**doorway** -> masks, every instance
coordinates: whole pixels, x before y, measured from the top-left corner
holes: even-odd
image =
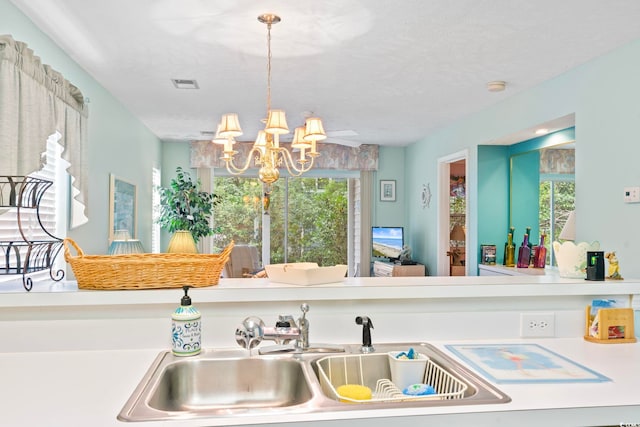
[[[438,276],[468,276],[467,248],[466,248],[468,225],[468,189],[467,180],[468,174],[467,169],[468,149],[438,159],[438,244]]]

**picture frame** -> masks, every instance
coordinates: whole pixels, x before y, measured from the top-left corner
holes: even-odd
[[[109,241],[112,242],[117,234],[119,240],[125,237],[132,239],[137,239],[137,190],[136,185],[121,179],[110,173],[109,194]]]
[[[396,202],[396,180],[380,180],[380,201],[385,201]]]
[[[490,265],[496,265],[496,245],[483,244],[481,247],[481,264]]]

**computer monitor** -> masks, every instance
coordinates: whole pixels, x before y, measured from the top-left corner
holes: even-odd
[[[374,226],[372,229],[372,258],[381,258],[398,259],[404,245],[404,236],[403,227],[383,226]]]

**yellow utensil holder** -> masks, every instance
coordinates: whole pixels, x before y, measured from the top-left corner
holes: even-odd
[[[632,308],[603,308],[599,309],[596,315],[598,322],[598,329],[597,336],[591,336],[590,329],[594,319],[590,318],[591,306],[587,306],[585,314],[586,321],[585,324],[585,334],[584,339],[595,343],[610,344],[633,343],[637,342],[634,329],[634,312]],[[610,328],[618,328],[618,330],[624,330],[623,338],[613,337],[608,336]]]

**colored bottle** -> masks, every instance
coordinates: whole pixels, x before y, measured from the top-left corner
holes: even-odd
[[[505,246],[505,250],[504,265],[508,267],[512,267],[515,266],[515,246],[513,242],[513,235],[509,232],[508,237],[507,243]]]
[[[183,286],[184,294],[181,300],[181,305],[172,313],[172,351],[175,356],[190,356],[199,354],[201,351],[201,314],[192,304],[191,299],[188,295],[189,286]]]
[[[507,266],[507,253],[508,241],[506,241],[504,247],[504,252],[503,265]],[[514,227],[510,227],[508,233],[509,234],[512,236],[516,235],[514,233],[515,229]]]
[[[531,234],[530,236],[531,227],[526,227],[526,233],[528,244],[530,256],[529,262],[529,266],[533,266],[535,255],[535,247],[532,243]]]
[[[520,268],[528,268],[530,261],[531,251],[528,244],[528,235],[524,234],[523,241],[519,248],[518,252],[518,256],[517,267]]]
[[[534,263],[534,268],[545,268],[546,262],[546,256],[547,250],[545,246],[545,234],[541,234],[540,239],[540,244],[536,248],[535,258]]]

